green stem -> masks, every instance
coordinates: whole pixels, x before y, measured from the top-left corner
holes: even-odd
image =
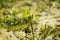
[[[34,40],[34,35],[33,28],[32,21],[31,23],[32,35],[33,35],[32,40]]]

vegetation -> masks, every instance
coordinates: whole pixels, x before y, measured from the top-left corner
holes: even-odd
[[[60,13],[59,15],[60,11],[60,0],[0,0],[0,29],[6,30],[7,33],[6,34],[12,31],[12,32],[16,39],[17,37],[17,40],[60,40]],[[14,39],[8,39],[8,38],[7,36],[6,40],[12,40]],[[5,40],[4,38],[2,39],[0,39],[1,40]]]

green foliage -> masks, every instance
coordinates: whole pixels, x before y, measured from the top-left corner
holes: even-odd
[[[58,1],[59,4],[60,2],[60,0],[56,0]]]
[[[35,37],[35,33],[34,33],[35,31],[34,31],[36,27],[38,27],[39,26],[39,36],[44,35],[42,36],[42,39],[47,37],[47,36],[50,36],[50,35],[56,35],[57,34],[57,35],[60,35],[60,32],[59,32],[60,30],[56,28],[56,29],[53,30],[51,31],[51,29],[54,27],[51,27],[49,24],[48,25],[47,24],[45,26],[39,26],[40,24],[39,24],[40,22],[39,21],[40,21],[40,19],[41,19],[45,21],[45,19],[48,21],[48,18],[51,18],[49,17],[51,13],[50,14],[49,13],[46,13],[47,16],[45,16],[45,14],[41,12],[47,12],[47,11],[50,11],[49,8],[52,8],[52,6],[55,6],[51,4],[56,0],[33,0],[29,2],[27,1],[25,2],[25,0],[19,0],[17,1],[17,0],[0,0],[0,30],[1,28],[7,29],[8,33],[9,31],[14,31],[15,32],[15,31],[24,31],[26,34],[29,34],[32,33],[32,35],[33,37],[31,37],[32,38],[31,40],[34,40],[34,37]],[[58,3],[60,3],[60,0],[57,0]],[[57,25],[57,27],[60,27],[60,25]],[[43,19],[43,16],[45,19]],[[45,17],[47,17],[46,19]],[[51,33],[49,34],[49,32]],[[42,17],[42,18],[39,17]],[[35,7],[35,6],[37,6]],[[26,7],[28,7],[26,8]],[[54,33],[56,33],[54,34]],[[57,4],[56,4],[57,5]],[[41,13],[41,14],[40,13]],[[49,14],[49,15],[48,14]],[[39,19],[39,20],[38,20]],[[50,20],[49,20],[50,21]],[[48,23],[48,22],[47,23]],[[44,23],[45,24],[45,23]],[[47,25],[47,26],[46,26]],[[41,27],[41,28],[40,28]],[[50,32],[51,31],[51,32]],[[30,36],[31,36],[31,35]]]
[[[32,4],[27,2],[26,2],[21,5],[23,6],[32,6]]]

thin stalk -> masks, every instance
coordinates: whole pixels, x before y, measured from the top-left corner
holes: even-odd
[[[33,25],[31,21],[31,25],[32,35],[33,35],[32,40],[34,40],[34,36]]]

